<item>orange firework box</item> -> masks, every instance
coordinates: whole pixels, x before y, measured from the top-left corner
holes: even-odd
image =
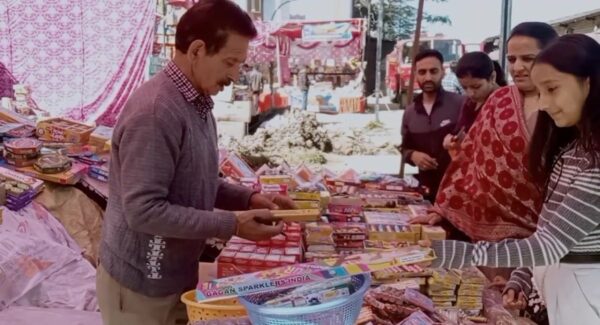
[[[83,144],[88,143],[91,134],[94,130],[96,126],[84,124],[76,121],[63,118],[51,118],[37,122],[37,135],[40,140],[67,143],[79,143]]]

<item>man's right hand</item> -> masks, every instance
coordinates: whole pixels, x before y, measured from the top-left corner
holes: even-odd
[[[417,151],[414,151],[411,156],[412,161],[419,169],[424,171],[433,170],[437,169],[438,165],[437,161],[436,160],[425,153]]]
[[[426,215],[423,215],[412,218],[410,221],[411,224],[416,224],[435,225],[439,224],[442,220],[442,218],[440,214],[433,212],[431,212]]]
[[[269,210],[263,209],[258,210],[251,210],[236,213],[237,227],[236,235],[242,238],[254,241],[268,240],[277,235],[283,233],[283,223],[280,218],[275,218]]]
[[[527,302],[524,294],[521,290],[517,295],[516,289],[508,289],[503,296],[503,304],[506,309],[519,310],[524,310],[527,306]]]

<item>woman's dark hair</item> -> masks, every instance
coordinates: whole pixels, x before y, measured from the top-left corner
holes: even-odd
[[[592,164],[597,165],[600,161],[600,75],[600,44],[590,37],[580,34],[570,34],[561,37],[538,55],[534,64],[548,64],[558,71],[575,76],[581,80],[589,79],[590,89],[582,109],[581,118],[577,126],[562,128],[557,127],[547,112],[540,112],[530,146],[530,163],[529,170],[538,184],[546,184],[552,171],[553,166],[565,148],[576,140],[578,148],[592,154]]]
[[[486,53],[482,52],[469,52],[462,56],[458,62],[455,74],[459,78],[469,77],[489,80],[493,72],[496,72],[496,83],[500,86],[506,86],[506,81],[502,69],[497,70],[496,66]]]
[[[519,24],[515,27],[512,30],[508,41],[516,36],[524,36],[532,38],[537,40],[539,48],[542,49],[546,47],[550,43],[558,37],[557,33],[551,25],[541,22],[524,22]]]
[[[202,0],[190,8],[182,17],[177,25],[175,40],[176,49],[186,54],[191,43],[196,40],[202,40],[206,44],[207,54],[211,55],[217,53],[225,46],[230,32],[236,33],[249,38],[255,38],[258,34],[253,22],[246,12],[233,2],[229,0]]]
[[[494,60],[493,62],[494,68],[495,73],[496,71],[496,84],[501,87],[503,87],[508,85],[504,71],[498,61]]]

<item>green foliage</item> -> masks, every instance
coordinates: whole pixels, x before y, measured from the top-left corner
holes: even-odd
[[[418,2],[413,0],[384,0],[383,34],[383,38],[387,40],[393,40],[411,38],[414,32],[416,24],[417,10]],[[377,32],[377,25],[379,0],[354,0],[355,10],[355,17],[368,18],[368,13],[369,1],[371,1],[370,33],[375,36]],[[423,18],[424,22],[432,23],[451,24],[451,19],[447,16],[432,15],[424,11]],[[444,2],[448,0],[428,0],[425,5],[425,10],[427,7],[427,2]]]

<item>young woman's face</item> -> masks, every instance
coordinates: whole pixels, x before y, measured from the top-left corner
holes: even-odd
[[[588,96],[590,88],[589,79],[583,80],[573,75],[561,72],[557,70],[549,64],[541,63],[534,66],[532,72],[532,80],[539,91],[542,110],[548,113],[558,127],[569,127],[577,125],[581,118],[583,107]]]
[[[475,78],[471,76],[467,76],[458,79],[468,98],[478,103],[484,102],[495,87],[495,84],[492,80],[494,79]]]
[[[537,40],[533,38],[525,36],[514,36],[508,41],[507,50],[507,58],[509,65],[509,72],[512,77],[515,84],[522,92],[530,92],[535,91],[535,87],[532,83],[530,76],[531,69],[535,59],[540,50]]]

